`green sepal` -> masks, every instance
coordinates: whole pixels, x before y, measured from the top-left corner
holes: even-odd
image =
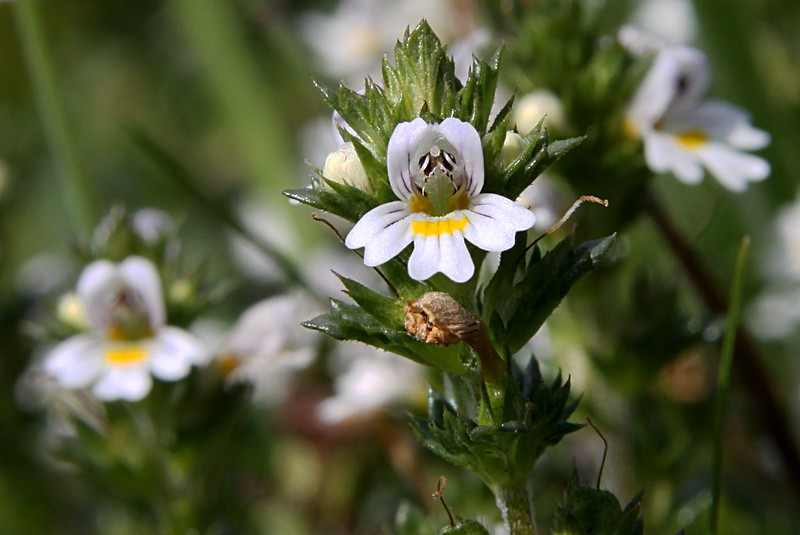
[[[543,257],[536,247],[526,260],[525,234],[518,234],[514,247],[502,253],[498,270],[484,291],[482,313],[489,325],[495,339],[504,343],[512,355],[530,339],[558,305],[573,285],[583,276],[595,268],[601,257],[612,243],[614,236],[584,243],[576,248],[571,245],[569,237],[565,239]]]
[[[377,318],[360,306],[348,304],[335,299],[331,299],[331,311],[303,323],[305,327],[322,332],[338,340],[358,341],[403,356],[421,364],[428,365],[446,372],[458,374],[466,373],[467,369],[462,361],[461,348],[457,346],[444,347],[426,344],[411,337],[404,329],[404,322],[400,320],[404,303],[397,301],[396,309],[392,311],[388,304],[375,299],[370,302],[362,296],[362,303],[367,303],[367,307],[376,312]]]
[[[457,105],[458,111],[456,117],[473,125],[482,136],[486,132],[490,115],[493,108],[498,78],[498,65],[502,53],[502,49],[496,54],[492,65],[473,57],[471,72],[464,87],[457,94]]]
[[[395,106],[398,122],[409,121],[420,115],[420,111],[426,106],[430,112],[440,117],[449,116],[457,101],[455,96],[461,85],[455,75],[454,61],[446,55],[446,50],[425,19],[411,31],[407,30],[402,40],[397,43],[394,50],[394,66],[386,59],[383,63],[383,75],[386,99]]]
[[[512,395],[507,395],[500,410],[482,408],[486,400],[481,391],[486,385],[475,384],[472,376],[448,376],[445,382],[445,394],[429,390],[428,419],[413,419],[412,426],[415,434],[422,445],[436,454],[454,464],[473,471],[493,490],[523,483],[528,479],[535,463],[547,447],[554,445],[565,435],[578,429],[582,426],[567,421],[578,403],[569,401],[570,382],[557,377],[550,385],[543,382],[534,358],[524,372],[512,364],[513,371],[507,378],[503,389],[515,391]]]
[[[344,86],[339,86],[335,91],[316,84],[325,100],[359,136],[366,143],[373,149],[376,157],[385,161],[387,143],[397,122],[393,108],[387,101],[382,89],[371,81],[366,81],[363,95]]]
[[[643,492],[641,491],[632,499],[624,509],[615,495],[608,491],[593,487],[580,485],[577,472],[573,471],[571,479],[556,515],[556,533],[568,535],[641,535],[643,527],[639,514]]]

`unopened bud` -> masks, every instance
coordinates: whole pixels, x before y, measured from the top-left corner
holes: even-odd
[[[327,156],[323,169],[323,175],[326,179],[351,186],[371,193],[373,190],[365,170],[355,150],[353,143],[349,142],[339,147],[338,149]]]

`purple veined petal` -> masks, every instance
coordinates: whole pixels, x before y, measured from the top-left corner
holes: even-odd
[[[688,184],[697,184],[703,179],[703,170],[694,153],[681,147],[678,142],[669,135],[656,132],[650,132],[644,137],[645,159],[651,170],[657,173],[671,172],[680,180]]]
[[[156,330],[165,324],[166,316],[164,300],[160,278],[156,267],[150,260],[137,256],[125,258],[117,267],[119,276],[126,286],[134,291],[142,298],[151,328]]]
[[[531,228],[535,222],[535,217],[533,213],[511,201],[500,196],[492,194],[483,194],[479,197],[482,203],[466,212],[468,223],[464,230],[464,235],[466,239],[481,249],[493,252],[505,251],[514,245],[516,232]]]
[[[701,150],[696,155],[713,176],[724,186],[733,191],[740,192],[745,190],[749,182],[764,180],[770,174],[770,166],[767,161],[759,157],[737,151],[725,145],[718,143],[710,143]]]
[[[408,270],[410,278],[420,281],[428,279],[440,270],[440,258],[439,235],[430,236],[418,235],[414,239],[414,249],[408,263]]]
[[[473,197],[482,191],[484,181],[484,166],[483,151],[480,136],[475,128],[469,123],[451,117],[443,120],[439,127],[442,135],[457,151],[465,172],[466,189],[469,196]]]
[[[103,341],[89,334],[78,334],[58,344],[47,354],[43,363],[43,368],[46,372],[55,377],[61,386],[68,389],[83,388],[92,383],[100,373],[103,367]]]
[[[474,275],[474,264],[464,241],[464,236],[460,230],[455,232],[442,234],[439,237],[439,247],[440,253],[439,270],[445,275],[455,282],[460,283],[468,281]]]
[[[411,215],[409,207],[403,201],[395,201],[376,207],[366,214],[357,222],[346,238],[345,243],[347,247],[353,249],[361,247],[365,248],[364,260],[366,265],[371,266],[380,265],[396,255],[406,247],[412,240],[409,222],[405,220]]]
[[[418,172],[420,144],[431,135],[431,126],[419,117],[411,121],[398,124],[391,136],[387,148],[387,169],[390,186],[397,197],[402,200],[407,200],[414,196],[413,182]],[[435,131],[432,135],[438,135]]]
[[[134,402],[143,399],[149,392],[152,386],[152,379],[144,366],[124,368],[110,368],[104,374],[95,384],[92,390],[96,398],[102,401],[112,401],[121,399]]]

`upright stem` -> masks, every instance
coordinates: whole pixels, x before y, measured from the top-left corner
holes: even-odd
[[[744,329],[740,328],[736,334],[735,345],[736,371],[756,407],[761,419],[775,442],[783,458],[786,471],[797,498],[800,498],[800,459],[787,413],[776,392],[751,338]],[[728,313],[728,303],[696,253],[683,238],[653,195],[646,195],[647,210],[664,238],[669,244],[678,260],[682,265],[696,291],[711,311],[720,314]]]
[[[92,228],[94,207],[91,199],[90,188],[83,170],[73,136],[71,134],[66,112],[60,98],[41,22],[40,10],[36,0],[18,0],[14,5],[17,26],[43,129],[57,166],[56,174],[62,177],[63,197],[66,201],[66,208],[73,231],[83,233],[88,235]]]
[[[536,532],[535,519],[533,514],[532,497],[528,484],[522,483],[520,484],[510,484],[495,490],[496,502],[498,507],[501,511],[505,524],[509,531],[510,535],[534,535]]]

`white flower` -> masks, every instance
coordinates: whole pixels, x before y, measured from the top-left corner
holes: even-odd
[[[704,167],[724,186],[734,191],[743,191],[749,182],[762,180],[768,176],[771,167],[765,160],[741,151],[761,149],[769,143],[769,134],[751,126],[747,112],[728,103],[701,100],[708,84],[708,68],[705,56],[698,50],[682,46],[662,47],[656,54],[653,64],[628,108],[626,128],[630,133],[643,139],[646,161],[651,170],[658,173],[671,172],[684,183],[695,184],[702,180]]]
[[[287,392],[291,377],[295,372],[308,366],[316,356],[319,340],[318,333],[302,327],[301,322],[312,315],[310,303],[299,294],[288,294],[265,299],[248,308],[232,328],[227,336],[220,353],[222,366],[231,370],[227,378],[231,382],[245,382],[253,384],[255,400],[267,404],[274,404],[282,400]]]
[[[415,280],[426,280],[439,271],[456,282],[466,282],[474,274],[474,265],[466,246],[465,239],[485,251],[505,251],[513,246],[516,232],[530,229],[535,222],[534,214],[501,195],[480,193],[484,180],[483,154],[480,137],[473,126],[454,118],[447,118],[439,124],[429,124],[418,118],[397,126],[390,139],[387,150],[387,168],[391,188],[399,200],[376,207],[363,216],[348,234],[345,244],[352,249],[364,247],[364,263],[369,266],[377,266],[393,258],[413,241],[414,248],[408,263],[408,273]]]
[[[350,343],[338,345],[333,359],[336,376],[334,382],[335,395],[323,401],[318,408],[319,419],[326,423],[332,424],[375,411],[393,403],[418,399],[424,399],[426,387],[425,367],[407,359],[398,357],[372,347]]]
[[[57,345],[45,358],[43,369],[54,376],[62,386],[68,389],[77,389],[92,386],[93,395],[103,401],[122,399],[136,402],[146,396],[152,385],[151,374],[160,380],[175,381],[185,378],[193,364],[203,364],[206,359],[203,349],[195,338],[186,331],[165,325],[165,310],[160,279],[155,267],[149,260],[133,256],[118,264],[105,260],[98,260],[86,267],[78,280],[77,294],[81,301],[90,330],[72,337]]]

